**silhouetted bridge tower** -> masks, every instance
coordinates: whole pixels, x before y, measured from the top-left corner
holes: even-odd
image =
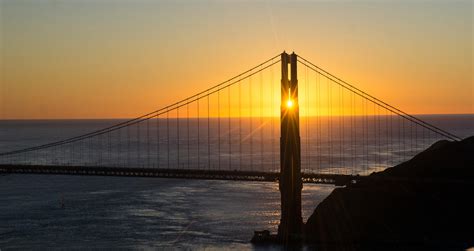
[[[283,52],[230,79],[167,106],[135,118],[102,125],[97,125],[98,129],[75,136],[75,131],[64,132],[68,137],[62,138],[55,134],[49,143],[34,146],[22,145],[21,135],[10,139],[19,145],[7,145],[0,153],[0,173],[18,173],[121,176],[258,181],[278,181],[281,195],[281,220],[278,230],[280,240],[287,241],[299,237],[303,223],[301,212],[301,194],[303,183],[321,183],[341,185],[360,180],[372,173],[403,162],[439,139],[459,140],[459,137],[398,109],[346,82],[300,56]],[[281,62],[281,84],[277,81],[279,73],[277,64]],[[302,69],[297,77],[297,65]]]
[[[280,147],[280,163],[281,167],[280,172],[279,187],[281,195],[281,219],[278,231],[278,236],[284,240],[288,240],[291,235],[297,235],[301,234],[303,222],[302,220],[301,203],[302,180],[301,177],[301,148],[299,118],[298,85],[297,72],[297,55],[294,53],[290,55],[284,52],[281,56],[282,69],[281,90],[281,124]],[[288,78],[288,65],[290,65],[290,73],[291,79]]]

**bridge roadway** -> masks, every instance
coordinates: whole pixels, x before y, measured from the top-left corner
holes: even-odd
[[[10,174],[14,173],[29,174],[77,175],[102,176],[116,176],[139,177],[179,178],[184,179],[230,180],[245,181],[277,182],[279,179],[279,173],[275,172],[244,171],[216,170],[208,170],[186,169],[182,170],[176,169],[144,168],[105,167],[75,166],[34,165],[0,165],[0,174]],[[304,183],[332,184],[339,185],[344,185],[352,181],[357,180],[363,176],[357,176],[338,174],[330,174],[302,173],[302,178]]]

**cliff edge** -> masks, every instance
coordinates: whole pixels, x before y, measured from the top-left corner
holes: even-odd
[[[305,240],[310,243],[362,245],[377,245],[397,247],[410,247],[429,246],[442,249],[447,248],[463,249],[474,246],[474,179],[474,136],[458,142],[440,141],[436,143],[410,160],[401,164],[378,173],[373,173],[366,179],[342,188],[336,188],[324,201],[319,204],[305,225]]]

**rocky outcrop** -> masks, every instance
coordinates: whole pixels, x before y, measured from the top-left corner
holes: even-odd
[[[474,244],[474,136],[458,142],[440,141],[408,161],[399,165],[371,175],[369,179],[357,183],[343,188],[336,188],[324,201],[319,204],[305,225],[306,242],[332,244],[366,245],[399,246],[406,247],[431,246],[437,248],[465,248]]]

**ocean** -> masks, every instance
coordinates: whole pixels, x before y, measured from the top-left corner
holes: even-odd
[[[144,248],[243,249],[257,248],[249,243],[254,231],[266,229],[275,232],[279,223],[280,197],[277,183],[267,182],[218,181],[144,178],[9,174],[0,176],[0,249],[63,248],[113,248],[140,249]],[[279,171],[279,125],[273,120],[256,118],[242,122],[230,119],[219,121],[211,120],[208,126],[205,121],[175,119],[167,129],[165,120],[151,120],[133,128],[131,132],[115,131],[112,135],[61,148],[44,150],[41,154],[27,154],[17,158],[2,158],[0,162],[25,164],[37,162],[48,164],[112,165],[146,167],[209,168],[208,163],[215,169]],[[441,137],[391,117],[348,120],[333,117],[323,120],[302,118],[300,126],[301,138],[302,170],[308,172],[363,174],[383,169],[408,159]],[[115,120],[4,120],[0,122],[0,152],[4,152],[39,145],[89,132],[122,121]],[[422,119],[462,138],[474,135],[474,115],[419,115]],[[318,204],[335,188],[331,185],[304,184],[302,197],[304,221],[308,218]],[[188,134],[187,125],[192,128],[198,122],[200,137],[194,129]],[[276,245],[265,249],[280,249]]]

